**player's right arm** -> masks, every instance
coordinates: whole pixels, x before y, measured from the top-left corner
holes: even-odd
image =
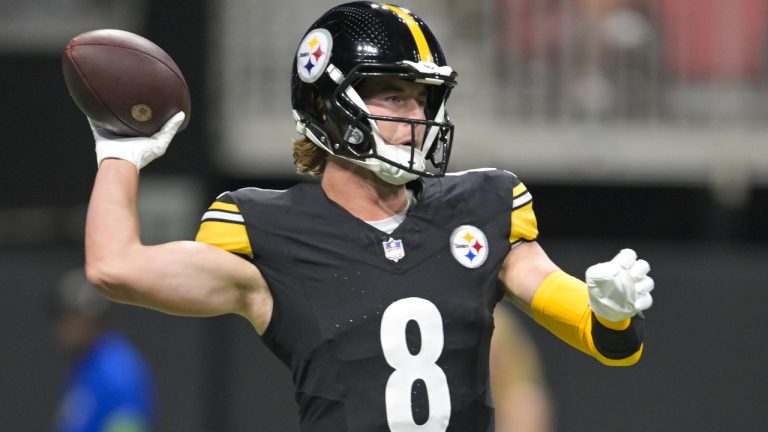
[[[89,205],[85,233],[86,272],[90,281],[107,297],[114,301],[142,306],[172,314],[194,316],[211,316],[237,312],[249,319],[259,332],[263,332],[271,315],[272,299],[265,281],[256,267],[244,260],[215,246],[191,241],[179,241],[156,245],[143,245],[140,239],[140,229],[137,208],[139,163],[115,156],[99,156],[100,164]]]

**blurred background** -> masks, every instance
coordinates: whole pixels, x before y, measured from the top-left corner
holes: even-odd
[[[639,365],[626,369],[605,368],[523,319],[540,353],[559,431],[763,430],[766,422],[768,347],[760,319],[768,296],[768,0],[418,0],[399,3],[420,15],[436,34],[460,79],[448,107],[456,126],[451,170],[491,166],[516,172],[533,192],[543,248],[567,271],[578,276],[592,263],[609,259],[622,247],[633,247],[652,264],[656,303],[647,315],[645,355]],[[193,0],[4,0],[0,5],[0,86],[2,93],[0,180],[0,313],[0,430],[46,431],[56,409],[68,362],[55,345],[45,301],[63,271],[82,264],[85,209],[96,168],[89,126],[66,92],[60,69],[62,51],[71,37],[96,28],[119,28],[139,33],[166,49],[185,73],[193,99],[191,126],[177,137],[166,156],[142,171],[142,235],[147,243],[194,238],[200,215],[219,192],[249,186],[284,188],[302,180],[292,172],[289,73],[296,46],[311,23],[337,1]],[[192,320],[121,305],[114,321],[143,351],[154,369],[159,391],[158,431],[297,431],[296,411],[287,370],[268,352],[245,320],[233,317]]]

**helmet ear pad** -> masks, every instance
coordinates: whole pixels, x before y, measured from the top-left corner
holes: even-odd
[[[340,93],[346,93],[347,89],[339,87],[326,100],[327,114],[326,123],[337,139],[335,142],[340,144],[340,148],[336,149],[340,154],[354,157],[369,156],[376,151],[372,141],[373,121],[365,115],[369,113],[362,98],[358,102],[361,106],[357,104],[347,97],[340,97]],[[358,90],[363,80],[351,86],[348,90],[359,95]]]
[[[324,131],[329,140],[329,144],[332,148],[332,153],[342,156],[358,157],[362,155],[368,154],[371,149],[370,140],[370,128],[365,125],[365,121],[351,121],[345,116],[338,106],[339,102],[335,100],[324,99],[326,101],[319,101],[321,105],[320,116],[318,120],[318,124]],[[351,135],[361,133],[362,140],[354,140],[350,139]]]
[[[302,118],[303,123],[311,134],[320,141],[315,143],[326,149],[331,154],[339,154],[341,133],[338,126],[339,122],[331,118],[333,110],[331,106],[332,101],[327,98],[321,97],[319,90],[315,87],[306,86],[300,90],[294,91],[294,105],[303,107],[304,108],[296,111]]]
[[[293,87],[293,104],[297,111],[303,118],[304,123],[309,131],[320,141],[320,145],[333,154],[341,156],[358,157],[369,153],[371,149],[370,130],[365,121],[353,121],[357,117],[354,113],[359,112],[360,108],[350,103],[344,98],[338,97],[338,85],[327,74],[323,74],[313,85],[303,85],[294,74]],[[363,130],[362,139],[352,142],[347,139],[351,129]]]

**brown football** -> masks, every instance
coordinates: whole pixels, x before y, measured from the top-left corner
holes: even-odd
[[[188,87],[182,73],[171,57],[156,44],[136,34],[120,30],[104,29],[84,33],[71,39],[64,52],[62,65],[65,81],[70,94],[77,105],[96,125],[121,136],[149,136],[158,131],[167,120],[179,111],[184,111],[186,116],[182,129],[188,124],[191,112],[191,101]]]

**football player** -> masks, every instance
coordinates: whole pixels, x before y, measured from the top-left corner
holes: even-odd
[[[294,159],[299,172],[318,175],[320,181],[303,183],[285,191],[248,188],[221,194],[203,216],[197,239],[150,246],[141,244],[136,210],[138,170],[163,153],[183,120],[180,113],[153,137],[125,139],[94,129],[99,164],[86,224],[87,274],[108,298],[176,314],[202,316],[236,313],[249,320],[272,352],[292,371],[302,431],[492,431],[494,426],[488,366],[494,307],[505,295],[564,341],[610,366],[637,363],[643,348],[637,313],[651,306],[649,265],[626,248],[613,259],[588,269],[586,283],[559,270],[536,242],[538,231],[530,193],[516,176],[504,170],[486,169],[446,174],[454,129],[445,107],[457,79],[433,34],[420,18],[402,7],[372,2],[355,2],[334,7],[317,20],[302,37],[293,60],[292,103],[299,138],[294,142]]]

